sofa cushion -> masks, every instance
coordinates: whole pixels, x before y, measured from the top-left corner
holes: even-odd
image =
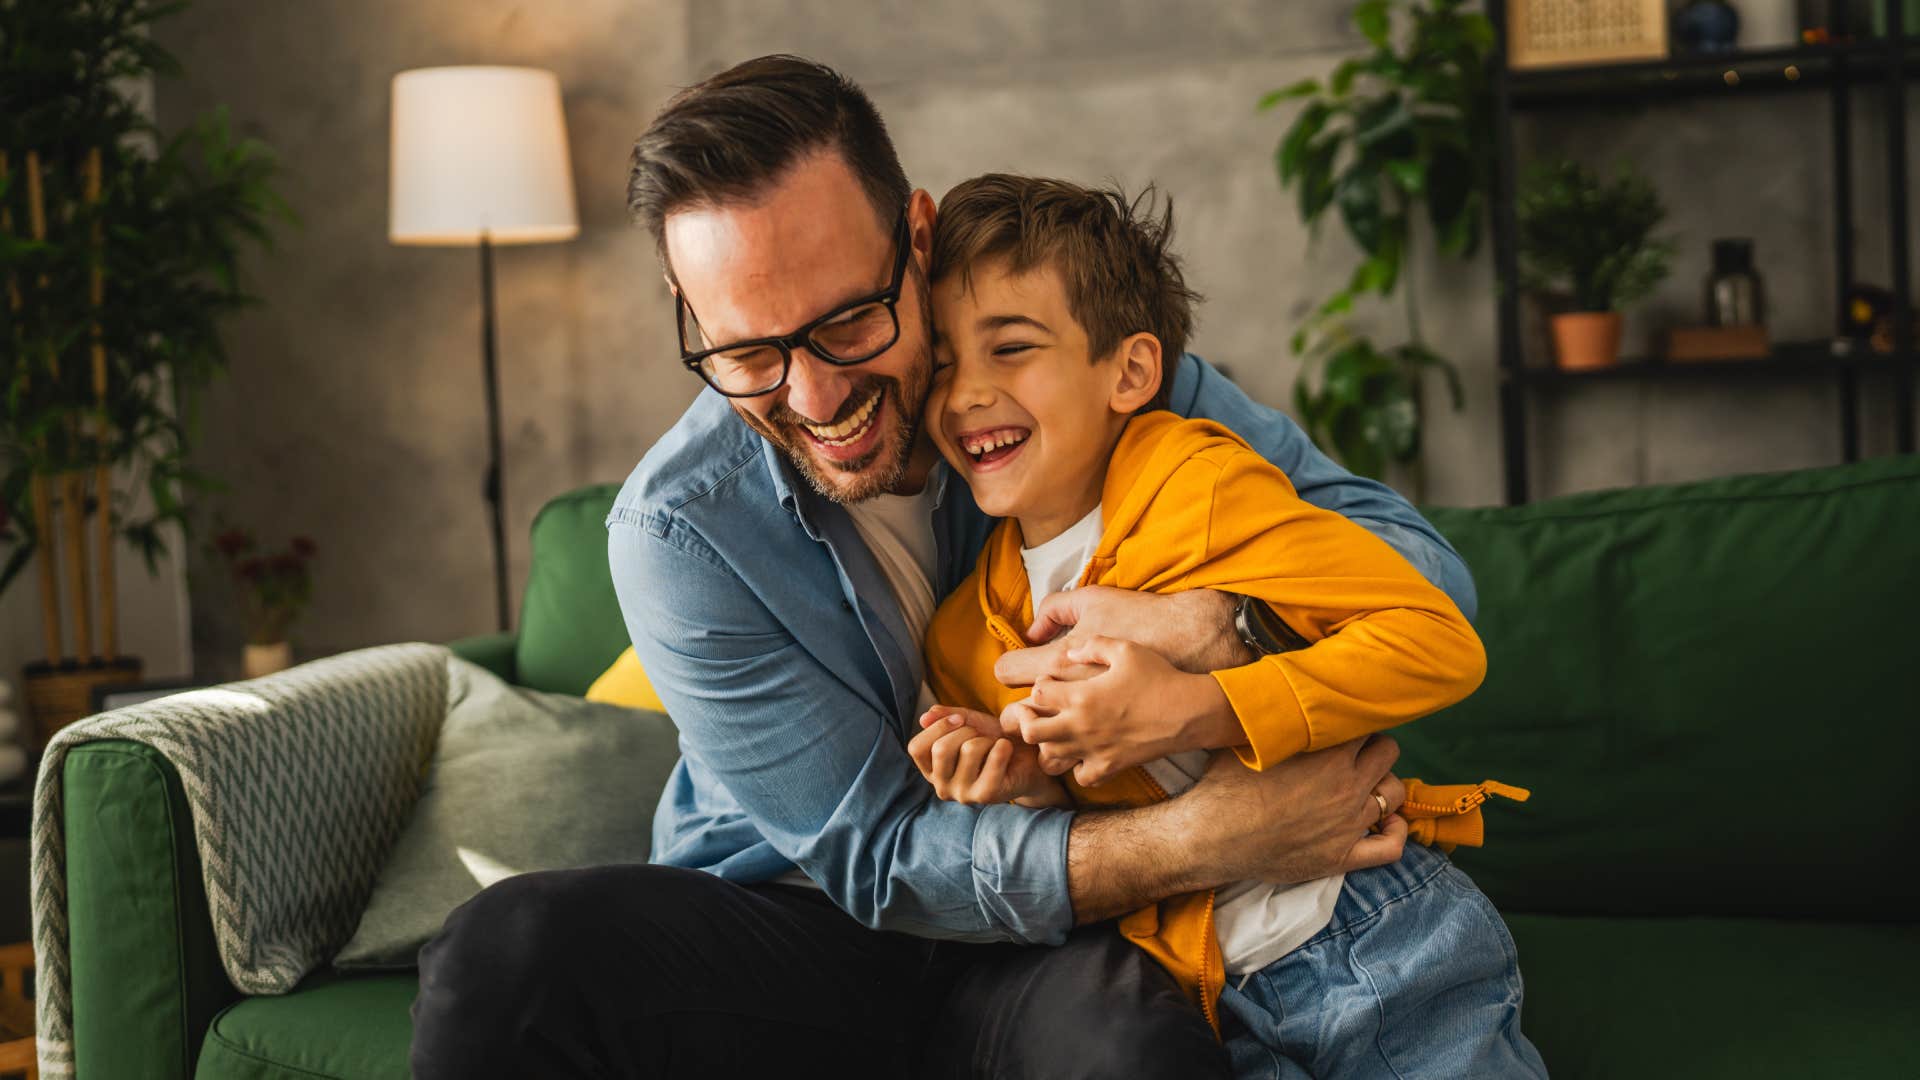
[[[404,1080],[410,1076],[408,1057],[412,1033],[410,1009],[418,987],[414,973],[352,977],[326,971],[310,977],[286,996],[244,998],[218,1015],[208,1029],[195,1076],[200,1080],[378,1080],[389,1077]]]
[[[678,756],[677,732],[664,715],[511,686],[480,667],[456,658],[449,660],[448,711],[423,790],[383,868],[352,939],[333,959],[338,968],[412,968],[419,950],[455,908],[498,879],[529,871],[645,861],[649,855],[652,813]]]
[[[1572,496],[1514,508],[1430,511],[1430,518],[1457,546],[1475,573],[1490,670],[1483,688],[1461,705],[1401,729],[1404,774],[1452,781],[1490,776],[1534,789],[1532,802],[1489,810],[1487,847],[1458,858],[1504,910],[1576,913],[1766,915],[1847,920],[1910,919],[1920,904],[1920,876],[1861,871],[1885,859],[1885,823],[1904,820],[1919,746],[1913,657],[1920,609],[1920,456],[1834,468]]]
[[[605,519],[620,488],[616,483],[581,488],[552,500],[537,515],[531,530],[532,565],[521,609],[515,659],[515,681],[533,689],[581,695],[630,643],[608,570]]]
[[[665,707],[651,683],[633,648],[629,645],[602,675],[598,677],[585,694],[587,700],[665,713]]]
[[[1913,1036],[1914,997],[1908,974],[1920,965],[1920,927],[1737,919],[1629,919],[1509,915],[1527,993],[1521,1022],[1556,1080],[1650,1076],[1732,1078],[1832,1076],[1866,1080],[1920,1076],[1920,1040]]]

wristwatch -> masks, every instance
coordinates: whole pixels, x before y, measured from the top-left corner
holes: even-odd
[[[1257,656],[1267,656],[1305,647],[1309,643],[1270,610],[1267,604],[1249,596],[1241,595],[1235,609],[1234,626],[1242,642]]]

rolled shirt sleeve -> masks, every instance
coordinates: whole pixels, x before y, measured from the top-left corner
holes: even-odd
[[[702,787],[683,772],[717,783],[721,791],[697,791],[714,820],[742,815],[779,856],[799,867],[844,910],[867,926],[937,938],[1058,944],[1074,924],[1066,879],[1066,848],[1071,812],[1006,805],[973,807],[937,800],[906,754],[899,729],[870,691],[835,672],[835,657],[817,655],[816,633],[803,643],[771,613],[746,582],[689,529],[656,529],[618,518],[609,522],[609,557],[613,580],[636,652],[680,730],[684,758],[674,780],[690,790]]]

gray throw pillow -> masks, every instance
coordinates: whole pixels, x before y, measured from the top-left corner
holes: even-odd
[[[422,945],[437,933],[452,910],[495,881],[527,871],[644,862],[649,856],[653,811],[678,754],[676,731],[665,715],[515,687],[472,663],[454,657],[450,662],[449,708],[422,795],[383,869],[353,938],[333,959],[338,968],[371,970],[411,968]]]

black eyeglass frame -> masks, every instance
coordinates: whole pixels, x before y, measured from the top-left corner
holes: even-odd
[[[692,314],[697,326],[699,317],[676,289],[676,334],[683,364],[715,391],[731,398],[750,398],[775,392],[787,383],[793,360],[793,349],[803,347],[826,363],[836,366],[852,366],[869,361],[896,345],[900,334],[897,306],[903,291],[910,248],[909,217],[903,209],[895,231],[896,253],[890,284],[881,290],[851,300],[810,321],[790,334],[737,341],[719,347],[690,352],[685,338],[686,316]],[[815,343],[810,337],[817,329],[848,312],[873,303],[884,303],[893,322],[893,332],[884,344],[865,355],[850,359],[836,357]],[[762,346],[777,348],[783,357],[779,379],[766,389],[744,392],[730,392],[717,385],[701,367],[701,361],[715,354]]]

